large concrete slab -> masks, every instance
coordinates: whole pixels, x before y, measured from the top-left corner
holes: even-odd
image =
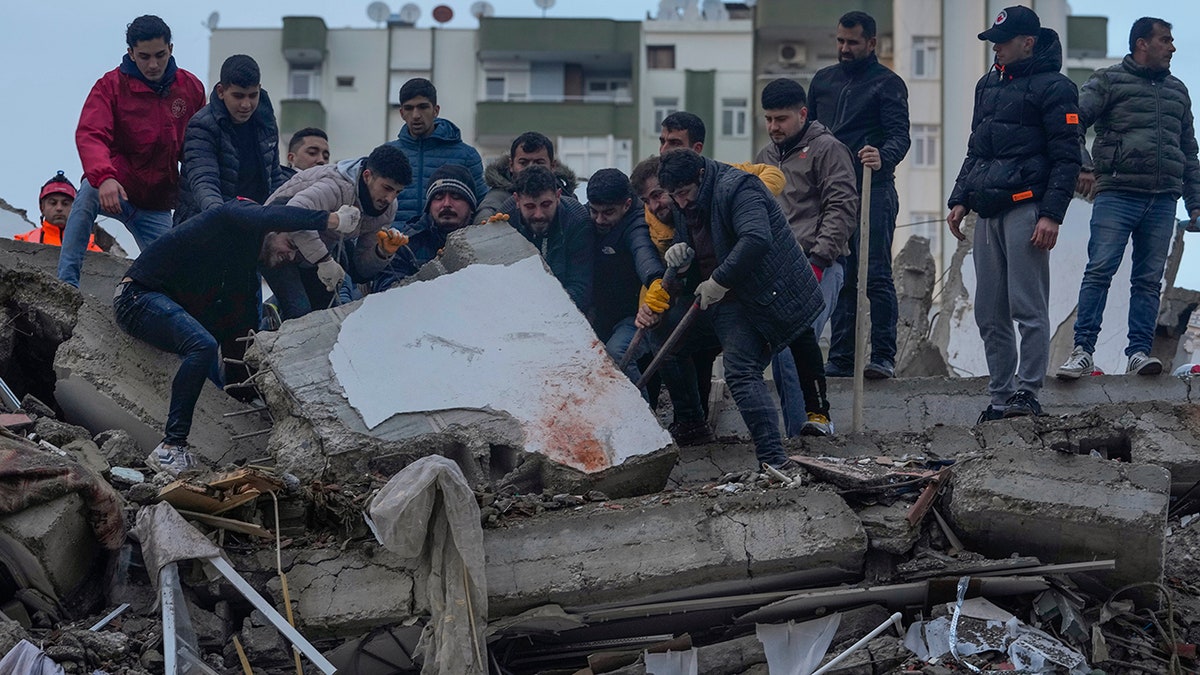
[[[1165,469],[1147,464],[1128,464],[1099,458],[1024,447],[1010,446],[987,450],[955,469],[949,498],[948,519],[969,549],[1000,559],[1014,554],[1035,556],[1046,562],[1063,563],[1112,558],[1117,561],[1116,571],[1099,575],[1113,589],[1130,583],[1161,581],[1165,546],[1165,530],[1171,478]]]
[[[249,357],[270,371],[260,383],[277,422],[269,444],[280,466],[303,478],[353,480],[368,472],[390,475],[417,458],[437,452],[457,460],[472,483],[536,474],[524,487],[578,486],[592,480],[606,483],[610,495],[642,494],[662,488],[674,459],[669,440],[632,387],[604,357],[593,336],[580,331],[586,325],[561,288],[540,263],[536,250],[505,223],[468,228],[452,235],[442,258],[424,267],[413,283],[361,301],[287,322],[277,332],[260,335]],[[529,275],[539,274],[538,300],[484,298],[478,309],[465,294],[489,295],[488,276]],[[548,306],[551,318],[523,329],[508,324],[509,317],[486,318],[493,310],[529,318],[530,305]],[[482,398],[474,390],[484,366],[501,369],[498,385],[507,389]],[[529,362],[540,353],[545,361],[541,370],[529,372]],[[472,283],[466,288],[456,288],[456,277]]]
[[[841,497],[831,492],[808,488],[796,488],[718,496],[679,494],[645,503],[635,500],[586,507],[582,510],[548,513],[495,530],[485,530],[489,610],[495,616],[509,615],[547,602],[570,606],[614,602],[710,582],[741,580],[769,574],[830,567],[859,574],[867,547],[867,537],[858,518]]]

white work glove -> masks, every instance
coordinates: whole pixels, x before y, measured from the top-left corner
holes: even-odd
[[[345,272],[341,265],[335,260],[329,258],[317,264],[317,275],[327,291],[334,292],[345,278]]]
[[[709,307],[721,301],[729,289],[709,278],[698,285],[696,291],[696,295],[699,300],[701,310],[705,310]]]
[[[693,249],[685,243],[677,243],[668,248],[664,255],[664,261],[667,267],[672,267],[677,269],[678,273],[682,273],[686,271],[695,257],[695,253]]]
[[[345,236],[353,235],[357,231],[361,217],[361,212],[357,207],[350,205],[344,205],[335,212],[338,219],[337,232]]]

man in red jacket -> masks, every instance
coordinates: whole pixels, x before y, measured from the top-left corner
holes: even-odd
[[[142,250],[171,227],[171,212],[178,192],[180,156],[185,129],[192,115],[205,105],[205,88],[197,77],[175,65],[170,28],[158,16],[144,15],[129,23],[126,34],[128,49],[120,66],[98,79],[84,104],[75,138],[85,174],[64,230],[57,277],[78,288],[83,256],[94,221],[101,212],[124,223]]]

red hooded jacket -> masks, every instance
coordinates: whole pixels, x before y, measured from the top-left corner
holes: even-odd
[[[97,189],[107,178],[114,178],[124,187],[129,201],[136,207],[152,210],[169,210],[175,205],[179,183],[179,163],[185,130],[190,119],[206,102],[204,86],[196,76],[182,69],[176,71],[175,80],[165,97],[157,95],[146,83],[122,73],[118,67],[102,76],[93,87],[84,104],[76,134],[76,142],[86,179]]]

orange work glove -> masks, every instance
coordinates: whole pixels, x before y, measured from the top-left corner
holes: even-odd
[[[501,212],[498,212],[489,217],[485,222],[487,223],[500,222],[506,222],[510,220],[509,214]]]
[[[663,288],[661,279],[655,279],[648,287],[643,299],[644,304],[653,312],[657,314],[661,314],[669,308],[670,300],[670,296],[667,291]]]
[[[381,251],[389,257],[393,255],[403,246],[408,244],[409,238],[398,230],[394,228],[380,229],[376,234],[378,241],[378,245]]]

